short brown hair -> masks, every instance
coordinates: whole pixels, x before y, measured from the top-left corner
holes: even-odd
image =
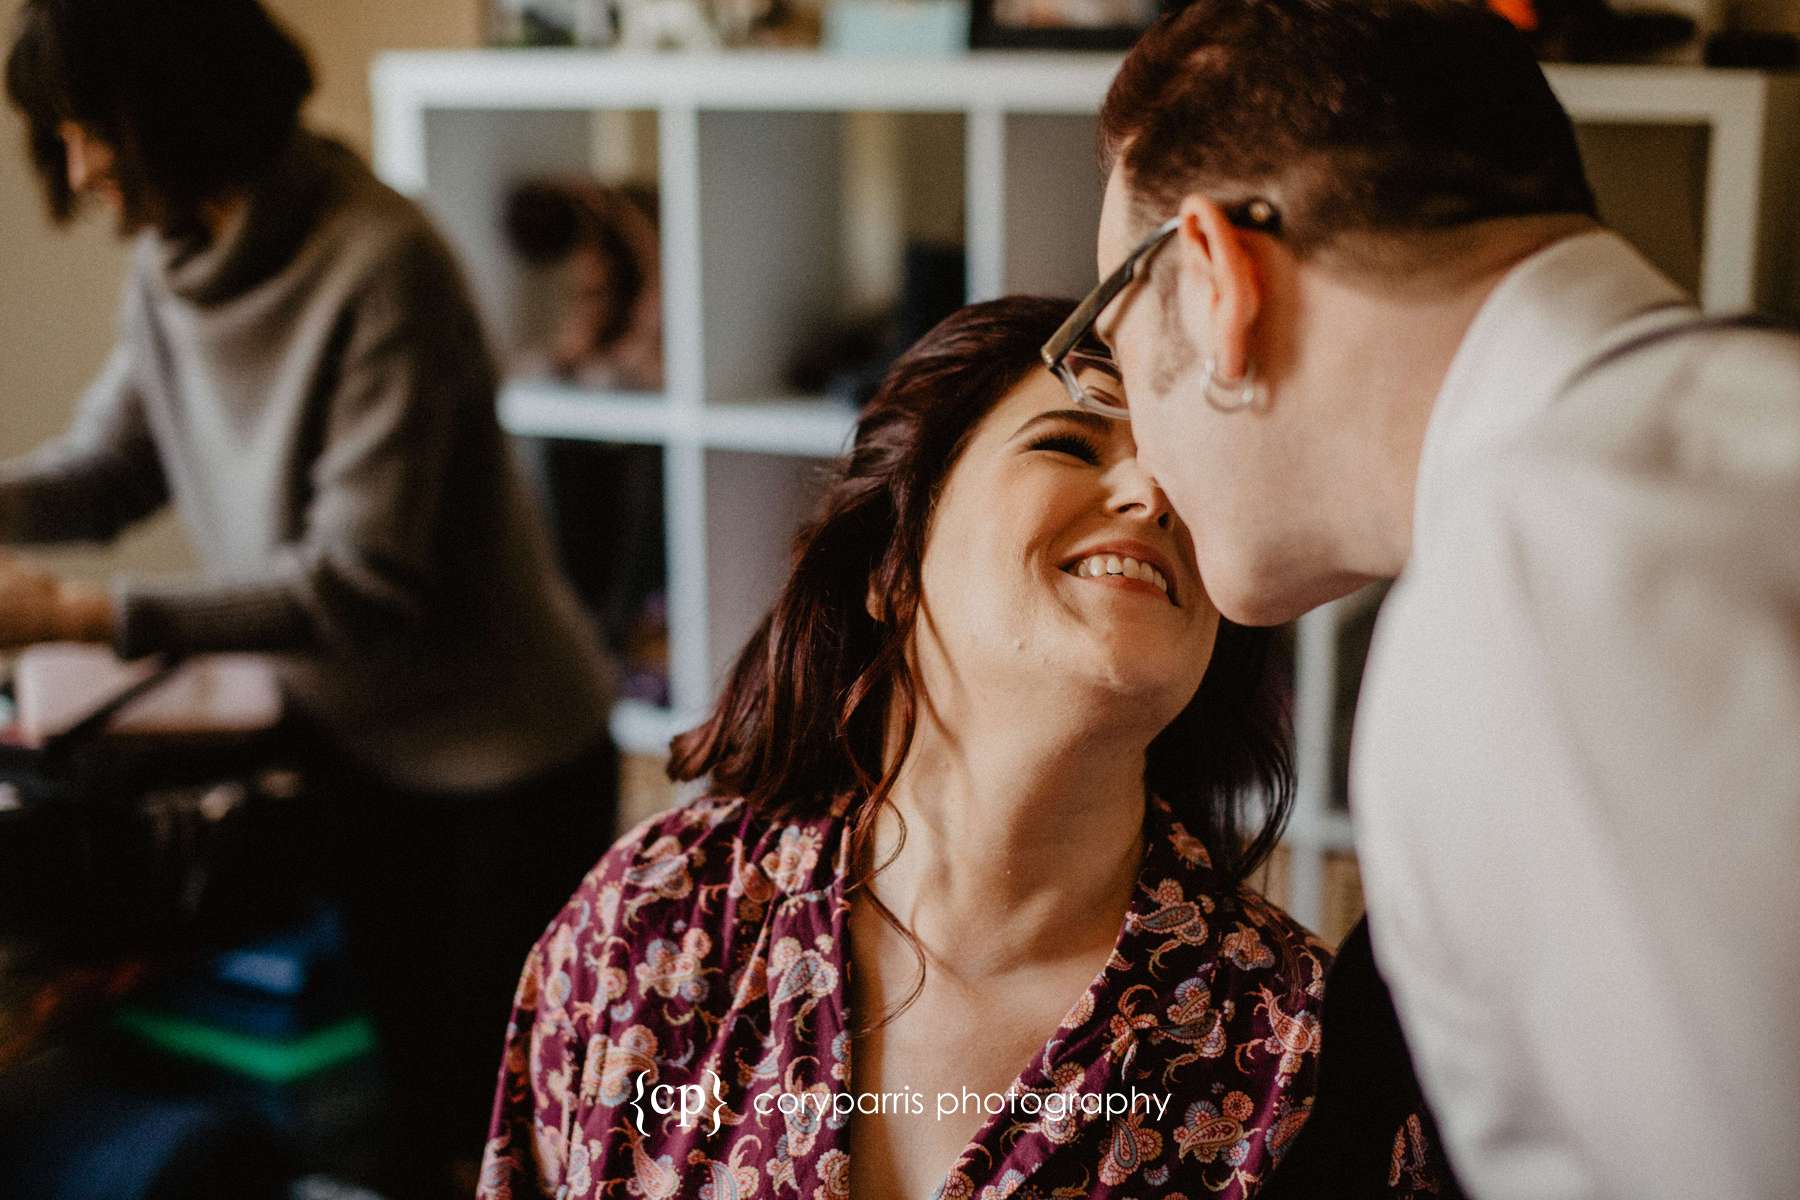
[[[1141,224],[1170,216],[1184,195],[1201,190],[1226,203],[1264,195],[1281,210],[1281,239],[1302,258],[1355,234],[1388,235],[1451,227],[1501,215],[1597,214],[1569,119],[1519,33],[1475,0],[1195,0],[1160,17],[1133,48],[1111,86],[1101,114],[1101,154],[1107,169],[1121,161]]]
[[[168,231],[194,220],[201,205],[253,180],[285,148],[298,127],[300,107],[314,85],[305,53],[257,0],[25,0],[5,67],[8,99],[26,118],[28,144],[53,220],[67,221],[75,206],[58,126],[65,120],[83,126],[114,150],[128,229],[151,224]]]

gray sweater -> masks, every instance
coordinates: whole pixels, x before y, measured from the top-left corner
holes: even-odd
[[[594,634],[562,579],[494,414],[495,372],[475,311],[449,251],[416,206],[378,182],[354,154],[331,141],[301,134],[214,242],[193,245],[146,233],[138,242],[124,297],[119,341],[63,438],[0,468],[0,542],[102,541],[173,500],[204,562],[205,580],[175,587],[126,581],[117,585],[118,653],[260,651],[272,655],[292,703],[316,719],[343,751],[403,786],[442,791],[496,787],[573,758],[601,738],[610,697],[608,671]]]

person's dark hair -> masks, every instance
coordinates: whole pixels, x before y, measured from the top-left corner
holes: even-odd
[[[744,796],[753,809],[777,818],[822,815],[837,798],[848,797],[856,863],[915,732],[919,697],[905,657],[921,598],[921,571],[933,504],[978,423],[1039,363],[1038,349],[1075,307],[1070,301],[1017,296],[968,306],[942,321],[892,366],[860,419],[852,451],[834,472],[815,516],[796,536],[789,581],[738,657],[714,711],[704,723],[674,739],[669,775],[678,782],[708,777],[714,794]],[[1268,856],[1284,827],[1293,791],[1285,693],[1272,654],[1274,633],[1221,620],[1213,656],[1195,697],[1148,748],[1147,783],[1202,842],[1226,886],[1238,884]],[[903,738],[891,762],[886,755],[889,705],[898,705]]]
[[[1473,0],[1195,0],[1159,18],[1132,49],[1109,89],[1100,117],[1102,166],[1121,165],[1140,225],[1171,216],[1183,196],[1200,190],[1225,203],[1263,195],[1280,209],[1283,241],[1302,259],[1328,247],[1358,258],[1355,234],[1378,240],[1500,216],[1597,213],[1571,125],[1525,41],[1511,25]]]
[[[8,100],[25,116],[29,148],[54,219],[65,222],[75,209],[58,128],[63,120],[79,124],[114,150],[128,229],[152,224],[168,231],[192,221],[202,205],[254,180],[284,148],[297,129],[301,105],[312,90],[313,77],[304,52],[256,0],[25,0],[6,64]]]

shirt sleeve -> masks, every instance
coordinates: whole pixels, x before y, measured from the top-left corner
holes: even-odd
[[[275,553],[264,576],[248,580],[175,585],[123,584],[116,595],[120,616],[116,649],[127,658],[158,651],[305,650],[343,654],[416,625],[429,610],[444,532],[439,511],[461,430],[469,420],[492,420],[493,374],[478,321],[449,254],[432,235],[421,233],[404,240],[376,269],[350,308],[337,381],[322,421],[322,448],[310,471],[311,495],[301,539]]]
[[[521,976],[507,1030],[476,1200],[548,1200],[561,1195],[587,1195],[602,1168],[606,1150],[583,1125],[596,1106],[620,1107],[628,1101],[636,1074],[656,1065],[639,1038],[648,1031],[628,1030],[615,1045],[607,1007],[626,995],[626,967],[636,952],[633,940],[620,929],[620,914],[630,892],[628,870],[644,847],[646,832],[664,824],[660,816],[627,833],[604,855],[533,947]]]
[[[1800,1091],[1793,1083],[1800,1056],[1800,941],[1792,933],[1800,902],[1800,640],[1800,549],[1788,528],[1800,505],[1794,469],[1728,470],[1652,457],[1631,462],[1542,440],[1473,471],[1430,566],[1397,589],[1396,637],[1376,651],[1396,673],[1374,686],[1374,717],[1391,734],[1358,776],[1359,823],[1377,948],[1458,1172],[1464,1159],[1500,1174],[1464,1180],[1477,1195],[1501,1185],[1543,1196],[1652,1196],[1701,1171],[1713,1195],[1780,1196],[1800,1173]]]
[[[67,433],[30,454],[0,465],[0,542],[43,544],[110,540],[129,525],[161,509],[169,499],[166,482],[133,376],[129,338],[117,344],[78,404],[74,421]]]
[[[580,1135],[576,1122],[576,1092],[586,1041],[577,1029],[567,1003],[568,991],[547,966],[554,952],[557,925],[529,954],[518,986],[508,1026],[476,1200],[548,1200],[557,1195],[568,1169],[569,1137]]]

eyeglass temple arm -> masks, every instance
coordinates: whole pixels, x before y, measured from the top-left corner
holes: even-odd
[[[1098,313],[1112,300],[1130,279],[1130,272],[1115,277],[1108,286],[1093,293],[1077,307],[1043,346],[1041,356],[1046,366],[1056,368],[1096,318]]]
[[[1164,221],[1136,247],[1105,285],[1091,293],[1062,324],[1042,348],[1041,357],[1047,366],[1055,368],[1072,349],[1083,333],[1092,326],[1098,315],[1135,277],[1137,267],[1141,260],[1165,238],[1179,228],[1182,218],[1178,215]]]

